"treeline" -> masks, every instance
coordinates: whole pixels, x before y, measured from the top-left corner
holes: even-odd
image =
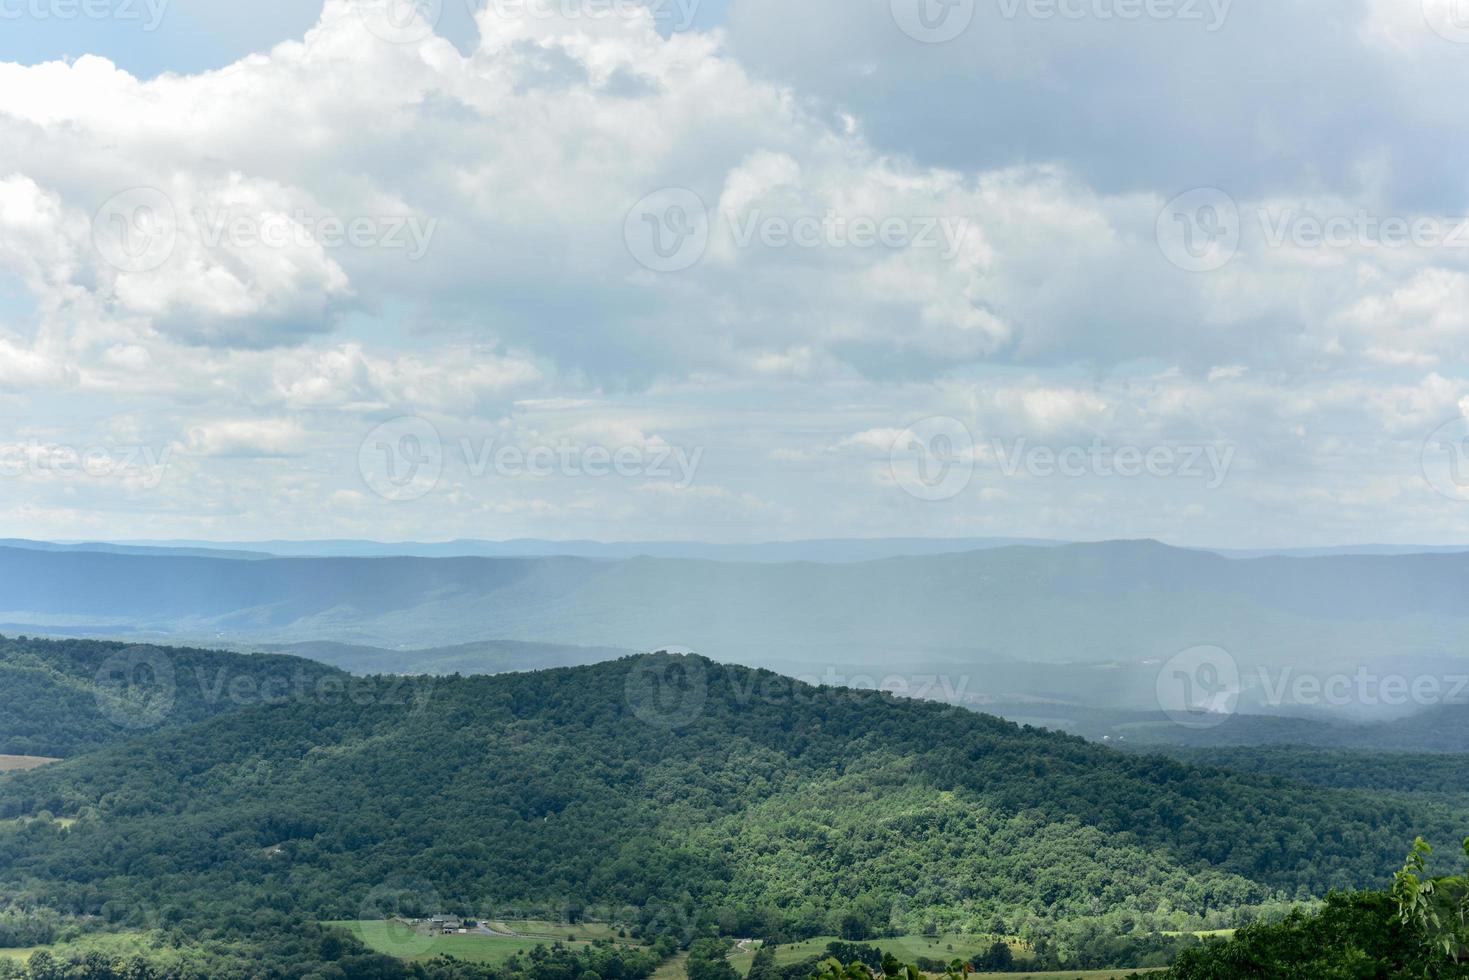
[[[54,913],[10,908],[0,908],[0,948],[26,948],[49,944],[55,941],[61,931],[62,919]]]
[[[1435,876],[1428,871],[1432,848],[1419,837],[1403,868],[1397,873],[1390,892],[1334,893],[1316,911],[1294,911],[1283,922],[1245,926],[1227,941],[1214,941],[1183,953],[1165,975],[1166,980],[1236,980],[1240,978],[1296,978],[1314,980],[1450,980],[1469,976],[1469,875]],[[1461,850],[1469,858],[1468,839]]]
[[[960,958],[918,958],[911,964],[924,974],[983,972],[1030,972],[1166,966],[1174,962],[1183,951],[1199,947],[1202,942],[1191,934],[1172,936],[1153,934],[1129,936],[1107,935],[1080,930],[1043,939],[1018,954],[1008,941],[996,938],[982,952]],[[786,965],[775,964],[776,944],[767,942],[757,951],[747,980],[810,980],[822,971],[822,964],[833,959],[844,964],[860,963],[879,974],[899,959],[880,940],[874,943],[831,942],[823,952]],[[719,965],[729,947],[728,940],[707,940],[694,945],[696,955],[702,945],[704,956],[690,956],[689,980],[738,980]]]
[[[1228,941],[1215,941],[1183,953],[1165,976],[1169,980],[1239,980],[1243,978],[1298,978],[1314,980],[1347,980],[1352,977],[1379,980],[1432,980],[1436,978],[1469,977],[1469,969],[1432,950],[1399,919],[1397,906],[1386,893],[1332,894],[1317,912],[1296,912],[1280,923],[1247,926]]]
[[[1469,976],[1469,928],[1462,917],[1437,918],[1414,913],[1414,889],[1432,882],[1428,893],[1445,913],[1469,900],[1469,881],[1464,878],[1415,879],[1415,886],[1405,887],[1402,875],[1394,892],[1335,893],[1314,911],[1297,911],[1278,923],[1248,925],[1230,939],[1196,943],[1180,952],[1175,963],[1163,973],[1131,974],[1128,980],[1460,980]],[[797,976],[768,973],[752,980],[920,980],[920,972],[940,975],[945,980],[962,980],[981,965],[973,961],[903,964],[892,956],[832,949],[827,959],[800,964]],[[1026,962],[1024,970],[1053,969],[1054,965]],[[1063,969],[1082,969],[1080,964],[1065,964]]]

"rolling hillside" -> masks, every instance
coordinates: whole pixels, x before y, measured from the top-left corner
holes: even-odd
[[[374,886],[408,873],[456,908],[556,906],[563,902],[730,910],[737,932],[874,933],[979,924],[995,917],[1079,918],[1121,910],[1157,926],[1225,925],[1234,910],[1381,880],[1416,833],[1447,831],[1469,816],[1442,802],[1314,787],[1131,756],[957,709],[861,692],[811,688],[773,675],[686,657],[651,656],[539,673],[438,680],[422,699],[407,699],[387,678],[345,696],[300,698],[228,712],[199,725],[156,733],[61,764],[0,779],[0,821],[47,812],[78,821],[65,835],[0,836],[0,867],[7,884],[79,913],[103,898],[202,908],[267,891],[281,905],[332,919],[355,918]]]

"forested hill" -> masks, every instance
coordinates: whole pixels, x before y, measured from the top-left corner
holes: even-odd
[[[327,686],[347,685],[347,674],[310,660],[281,655],[247,655],[208,650],[90,641],[0,637],[0,754],[64,757],[151,731],[195,723],[229,710],[273,700],[293,699]]]
[[[1166,760],[1133,756],[961,710],[873,693],[807,687],[766,672],[717,665],[701,658],[655,655],[531,674],[438,679],[427,697],[406,697],[400,680],[366,680],[348,696],[298,698],[241,710],[0,781],[0,821],[48,812],[78,821],[64,832],[31,820],[0,834],[0,889],[69,913],[151,907],[173,920],[265,907],[321,918],[357,918],[383,884],[411,880],[444,907],[473,911],[600,905],[660,909],[717,921],[734,935],[838,933],[857,938],[935,925],[980,928],[1044,917],[1120,917],[1144,928],[1226,924],[1234,910],[1384,880],[1415,833],[1456,833],[1465,818],[1445,803],[1298,785],[1269,777],[1207,772]]]

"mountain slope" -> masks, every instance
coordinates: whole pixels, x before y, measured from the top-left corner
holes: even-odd
[[[0,820],[47,811],[79,821],[66,833],[0,832],[0,885],[67,912],[94,912],[103,903],[192,909],[198,914],[258,902],[323,918],[357,918],[383,883],[411,880],[446,907],[477,911],[601,904],[726,918],[738,935],[773,929],[805,936],[833,930],[856,936],[936,925],[984,925],[997,917],[1084,917],[1125,911],[1139,923],[1165,928],[1226,924],[1235,910],[1382,880],[1416,833],[1453,833],[1469,815],[1441,802],[1302,786],[1279,779],[1204,771],[1156,758],[1134,757],[964,711],[872,693],[810,688],[767,673],[662,655],[531,674],[439,680],[427,698],[406,699],[388,678],[369,682],[352,697],[307,698],[231,712],[197,726],[164,732],[45,769],[0,778]]]
[[[237,708],[315,691],[325,682],[344,685],[347,677],[336,669],[296,657],[236,654],[205,650],[80,641],[0,638],[0,754],[66,757],[148,731],[191,724]]]

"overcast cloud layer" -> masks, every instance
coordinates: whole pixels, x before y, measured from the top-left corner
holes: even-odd
[[[475,11],[426,3],[429,21],[377,0],[327,0],[316,25],[214,70],[126,71],[101,55],[0,64],[0,537],[550,537],[750,539],[911,534],[1162,538],[1179,543],[1271,547],[1367,541],[1469,542],[1469,194],[1461,92],[1469,80],[1469,31],[1446,1],[1195,0],[925,0],[736,0],[730,5],[509,0]],[[165,6],[149,37],[212,37],[206,3],[189,16]]]

